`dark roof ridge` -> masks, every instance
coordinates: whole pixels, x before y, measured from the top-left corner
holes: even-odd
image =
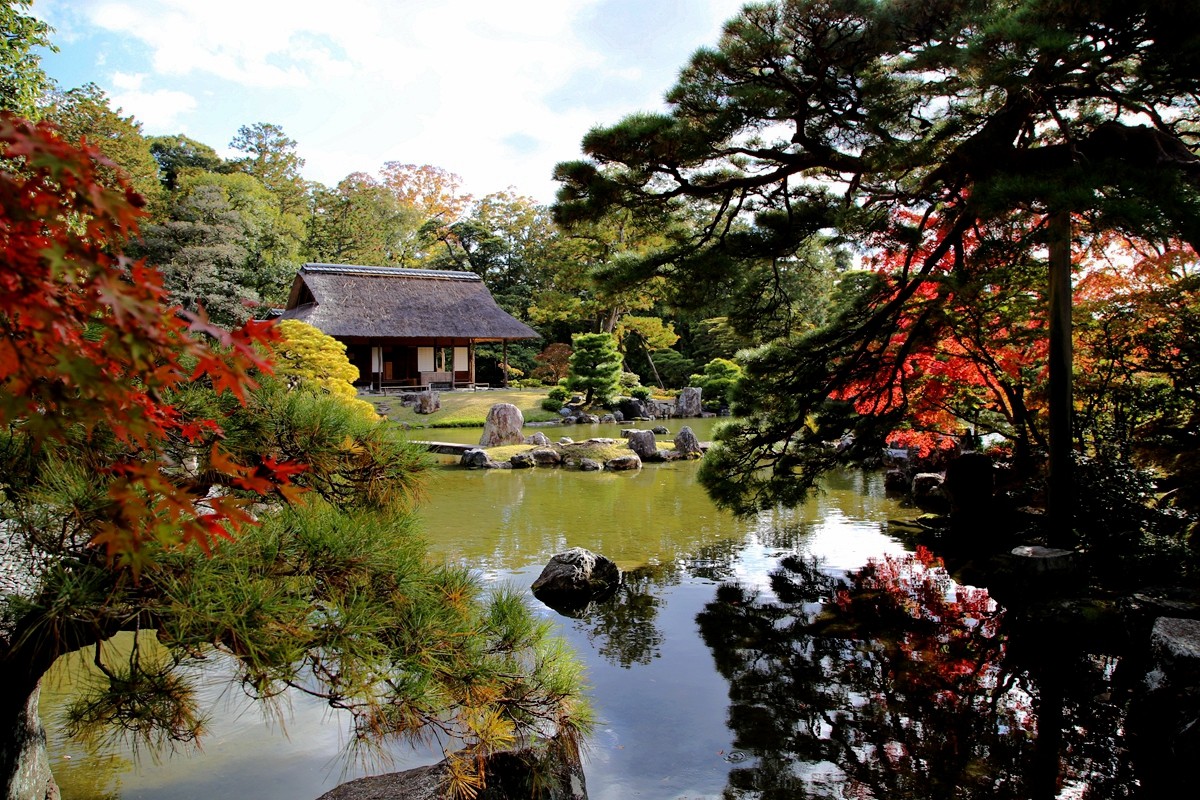
[[[437,280],[482,281],[481,277],[475,273],[463,271],[420,269],[395,267],[337,264],[309,262],[301,266],[301,272],[315,272],[337,274],[396,276]]]

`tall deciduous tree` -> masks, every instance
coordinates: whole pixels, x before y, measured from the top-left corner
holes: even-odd
[[[461,218],[467,210],[472,200],[472,196],[461,191],[462,178],[442,168],[430,165],[407,164],[396,161],[385,162],[381,172],[382,182],[393,194],[397,201],[403,205],[417,210],[426,221],[432,221],[439,226],[449,225]]]
[[[105,155],[110,163],[100,171],[105,180],[114,186],[117,174],[128,179],[133,188],[145,198],[152,207],[163,196],[158,174],[158,165],[151,151],[149,140],[143,136],[141,125],[133,116],[124,116],[121,109],[113,109],[105,92],[93,83],[54,94],[44,116],[49,121],[55,124],[69,141],[77,142],[85,140]]]
[[[50,27],[42,21],[24,12],[32,6],[31,0],[0,0],[0,110],[13,112],[28,117],[35,116],[45,94],[52,84],[41,68],[38,51],[39,47],[55,50],[49,39]]]
[[[259,122],[251,125],[242,125],[228,146],[247,155],[233,163],[237,168],[257,178],[277,199],[282,214],[300,214],[305,210],[307,189],[301,173],[305,160],[297,153],[297,142],[286,135],[281,125]]]
[[[431,267],[463,270],[479,274],[500,306],[518,318],[528,319],[531,298],[548,284],[554,269],[558,233],[547,210],[531,199],[509,190],[488,195],[471,204],[469,213],[460,221],[430,232],[436,242],[426,263]]]
[[[728,23],[718,47],[697,52],[668,95],[668,113],[636,115],[613,127],[592,130],[582,144],[590,160],[558,165],[561,190],[556,214],[564,222],[599,217],[613,207],[675,209],[701,221],[670,247],[638,262],[640,275],[666,275],[701,286],[751,259],[786,258],[830,230],[864,251],[885,249],[897,255],[895,274],[878,291],[863,294],[817,332],[782,339],[751,356],[741,412],[746,422],[727,429],[703,476],[723,503],[744,509],[778,500],[799,501],[833,456],[816,442],[809,419],[831,397],[865,375],[876,375],[902,395],[913,346],[941,332],[940,296],[952,286],[988,285],[991,260],[974,258],[966,239],[978,225],[1017,224],[1030,231],[1027,253],[1047,275],[1049,250],[1062,291],[1063,253],[1070,248],[1069,220],[1095,231],[1126,230],[1153,241],[1177,236],[1200,242],[1200,161],[1194,153],[1200,66],[1200,6],[1179,3],[944,0],[919,4],[854,0],[788,0],[751,6]],[[902,406],[853,418],[860,445],[873,448],[895,424]],[[933,281],[935,298],[902,327],[900,321]]]
[[[166,136],[157,136],[149,137],[150,151],[158,165],[160,180],[166,190],[173,191],[179,188],[182,179],[199,173],[218,171],[225,163],[212,147],[181,134]]]
[[[305,247],[309,260],[333,263],[412,266],[413,244],[425,219],[416,209],[401,204],[387,186],[366,173],[352,173],[332,189],[321,187],[314,191]]]

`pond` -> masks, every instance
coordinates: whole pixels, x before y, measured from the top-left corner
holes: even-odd
[[[1090,785],[1103,796],[1117,796],[1131,781],[1120,739],[1121,718],[1115,703],[1094,701],[1110,689],[1114,661],[1086,653],[1053,654],[1054,670],[1029,654],[1045,643],[1025,643],[986,592],[954,584],[928,553],[908,554],[891,525],[915,515],[884,494],[882,475],[854,472],[831,475],[807,506],[739,519],[716,509],[696,483],[696,463],[676,462],[624,473],[555,470],[493,471],[437,470],[421,513],[432,554],[469,565],[489,581],[528,587],[552,554],[577,545],[608,556],[629,573],[624,590],[580,619],[567,619],[533,601],[539,613],[553,619],[587,665],[590,690],[600,722],[584,759],[590,798],[959,797],[1025,797]],[[94,751],[66,742],[54,729],[54,711],[85,664],[78,659],[59,665],[43,692],[43,715],[51,729],[51,758],[66,800],[169,800],[226,794],[275,800],[315,798],[344,779],[437,761],[436,751],[394,750],[390,767],[363,766],[344,755],[344,721],[307,698],[295,698],[280,719],[265,718],[214,670],[204,698],[214,714],[202,751],[152,757],[122,750]],[[1038,739],[1035,721],[1047,708],[1051,697],[1062,733]],[[551,436],[619,435],[615,426],[548,430]],[[435,431],[437,440],[477,441],[478,431]],[[1068,754],[1061,762],[1036,746],[1041,740]],[[710,423],[693,424],[701,440],[710,437]]]

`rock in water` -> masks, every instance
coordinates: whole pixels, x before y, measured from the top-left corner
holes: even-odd
[[[657,444],[654,432],[649,430],[629,430],[627,438],[629,446],[638,456],[642,461],[652,461],[658,458]]]
[[[690,427],[684,426],[674,438],[674,449],[685,457],[697,457],[703,454],[701,446],[699,441]]]
[[[609,470],[618,471],[639,470],[642,466],[642,460],[634,453],[615,457],[605,462],[605,468]]]
[[[522,429],[524,421],[521,411],[515,405],[504,403],[492,405],[486,419],[483,434],[480,441],[480,446],[487,448],[523,443]]]
[[[685,387],[681,392],[676,401],[675,415],[679,417],[700,417],[702,413],[702,390],[698,387]]]
[[[577,547],[553,556],[531,587],[535,596],[549,607],[566,614],[576,613],[596,601],[606,599],[616,591],[621,581],[621,573],[615,563],[605,557]]]
[[[944,513],[949,510],[949,501],[942,487],[945,479],[943,474],[939,473],[927,472],[929,473],[918,473],[914,476],[911,488],[911,500],[919,508],[925,511],[935,513]]]
[[[476,448],[465,451],[460,460],[460,464],[465,467],[471,469],[476,469],[487,468],[489,461],[486,451],[480,448]]]
[[[1129,710],[1128,723],[1132,736],[1134,758],[1138,764],[1143,787],[1148,790],[1146,797],[1169,797],[1186,796],[1195,792],[1195,765],[1200,757],[1200,620],[1180,618],[1160,617],[1154,623],[1150,638],[1150,668],[1139,691],[1135,694]]]

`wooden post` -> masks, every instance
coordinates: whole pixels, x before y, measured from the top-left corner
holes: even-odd
[[[1073,408],[1072,385],[1073,359],[1072,332],[1071,219],[1068,211],[1052,211],[1048,226],[1049,242],[1049,468],[1047,513],[1052,543],[1069,546],[1074,543],[1073,529],[1074,495],[1072,451],[1072,416]]]
[[[502,374],[503,386],[506,390],[508,387],[508,376],[507,349],[507,338],[502,341]]]
[[[468,342],[468,372],[469,370],[468,380],[473,388],[476,381],[475,362],[475,343],[473,340]]]

